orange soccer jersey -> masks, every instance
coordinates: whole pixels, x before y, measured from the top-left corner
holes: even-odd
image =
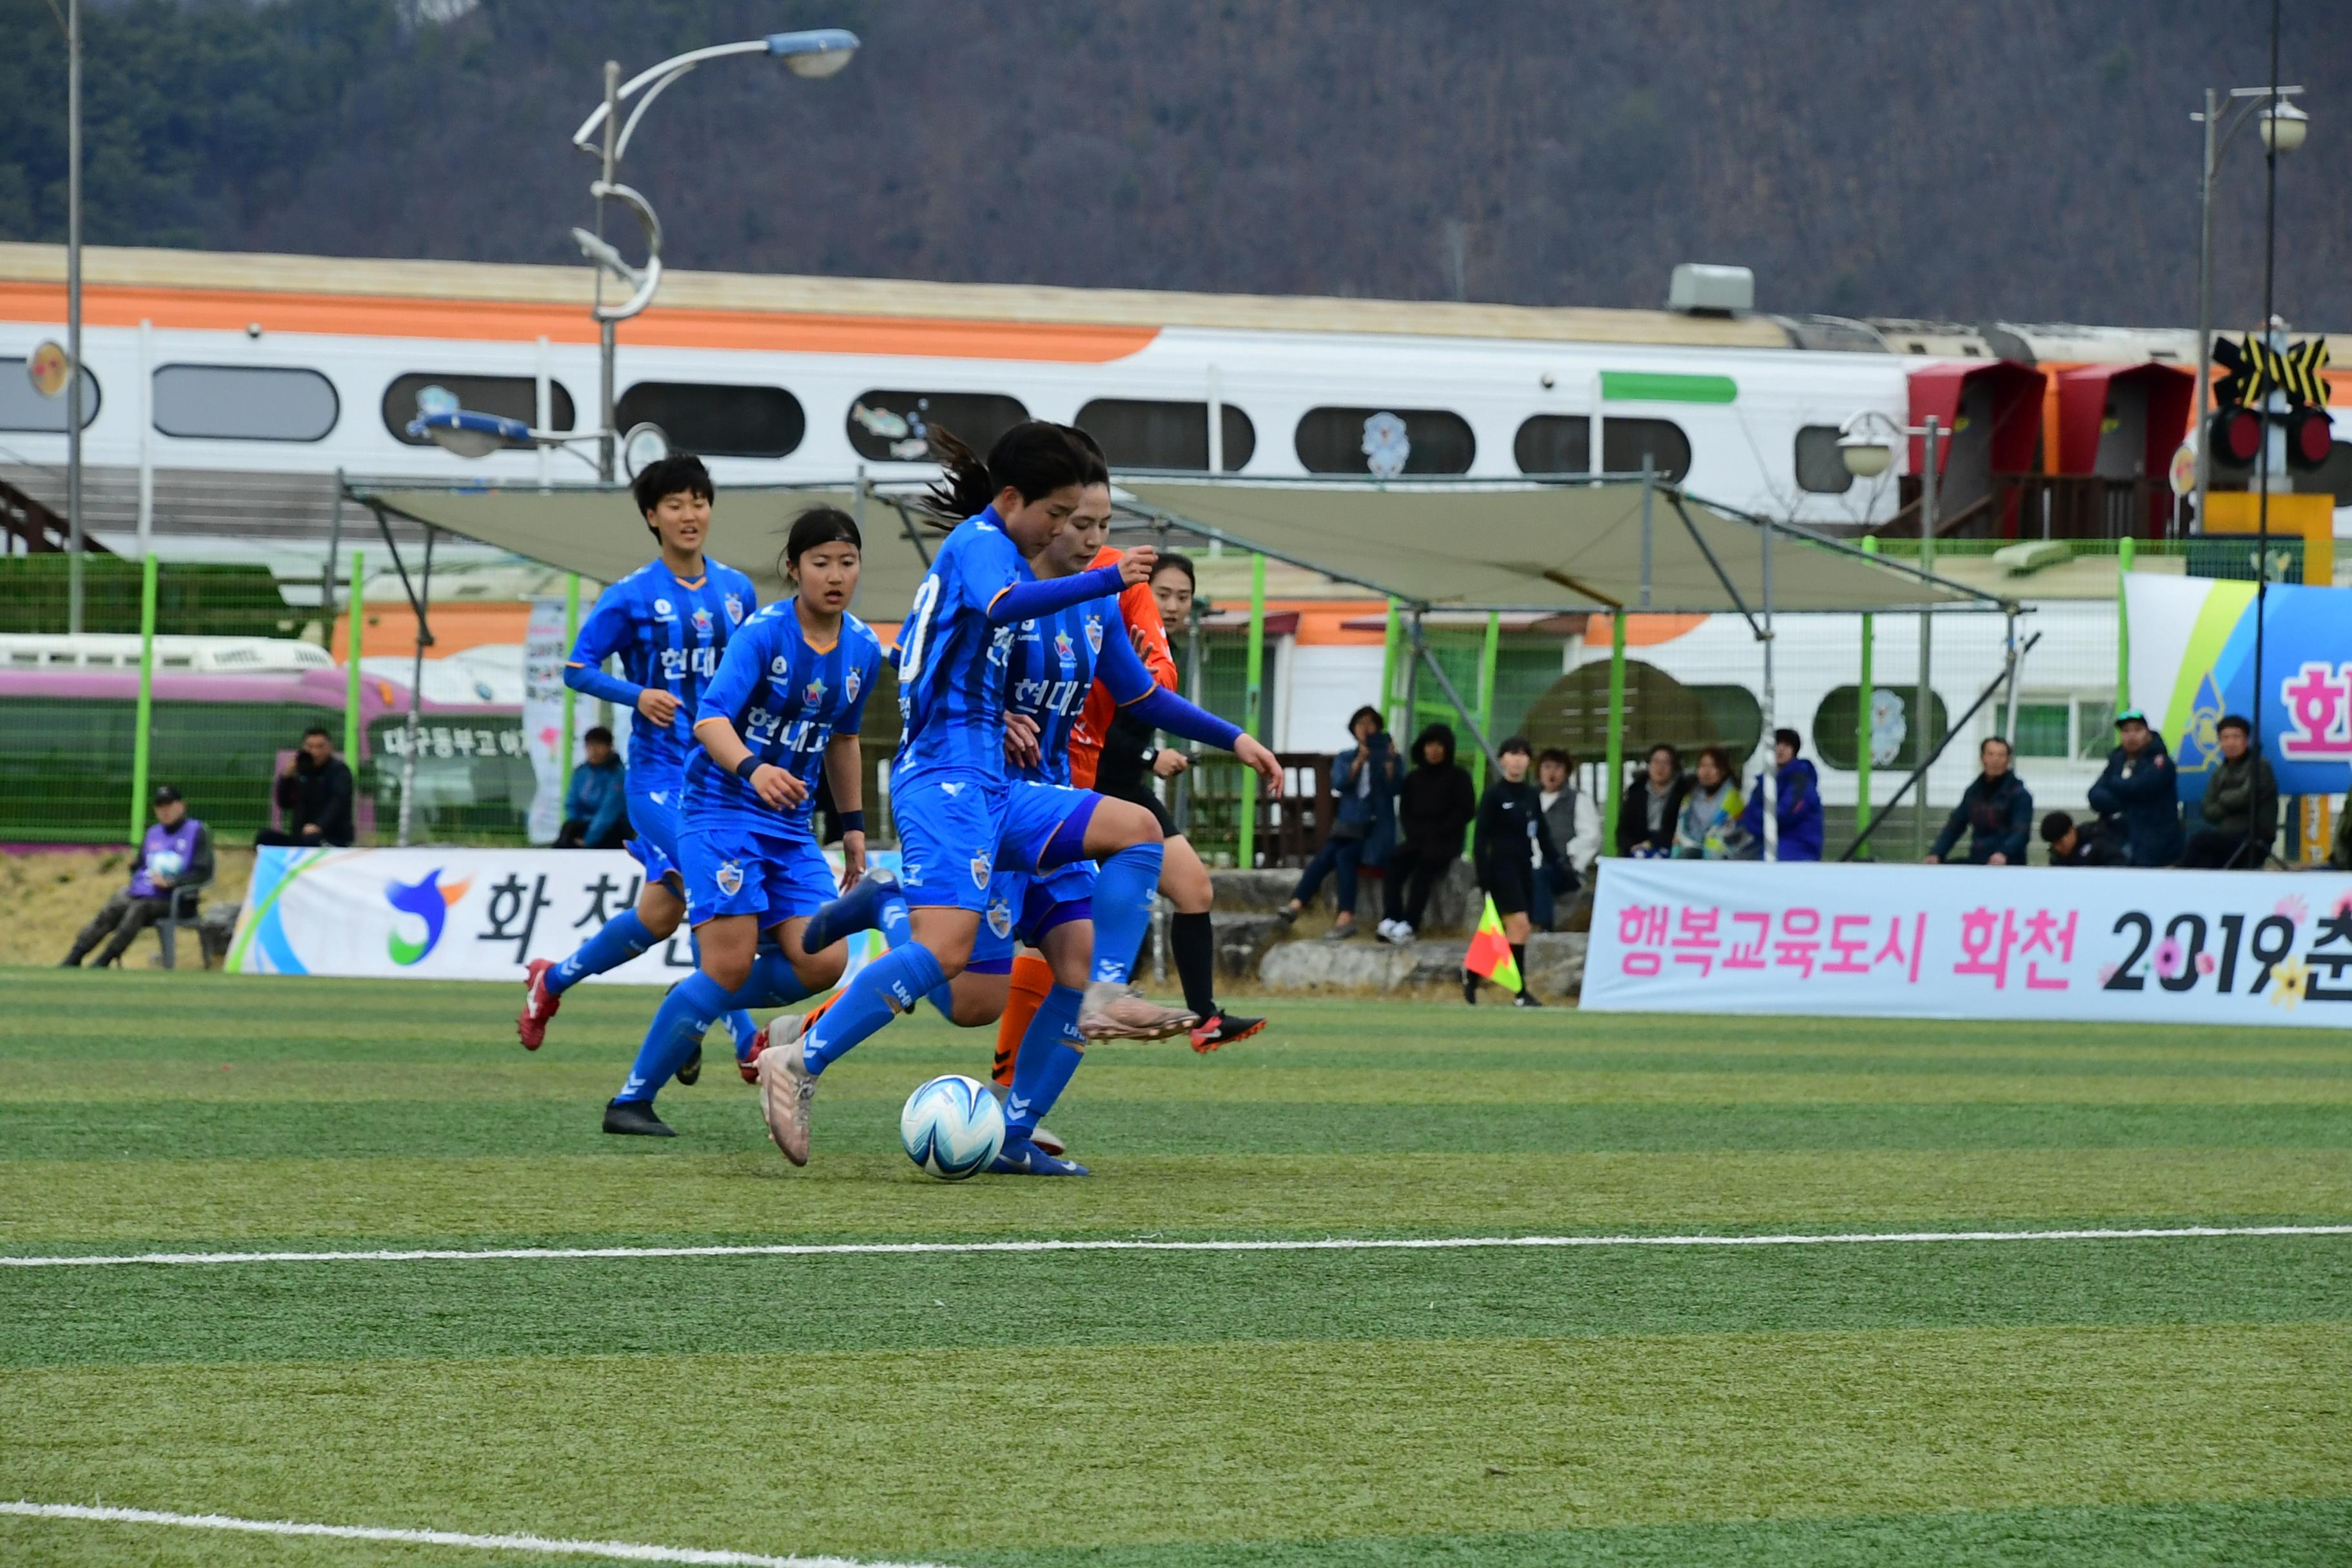
[[[1173,691],[1178,686],[1178,673],[1162,619],[1149,583],[1128,586],[1119,595],[1119,609],[1129,629],[1141,632],[1144,640],[1139,651],[1146,666],[1162,687]],[[1072,783],[1078,788],[1092,789],[1097,775],[1099,755],[1117,706],[1101,679],[1095,680],[1072,733],[1070,745]],[[1124,552],[1106,545],[1089,567],[1115,563]]]

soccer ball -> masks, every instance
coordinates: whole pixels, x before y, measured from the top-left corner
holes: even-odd
[[[961,1181],[986,1168],[1003,1149],[1006,1130],[1003,1108],[987,1085],[961,1075],[943,1075],[921,1084],[910,1094],[901,1112],[901,1145],[917,1166],[943,1180]]]

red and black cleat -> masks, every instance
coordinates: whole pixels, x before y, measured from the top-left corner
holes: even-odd
[[[559,1012],[561,997],[545,987],[545,976],[554,964],[547,959],[535,959],[527,965],[527,992],[525,1003],[517,1021],[518,1037],[526,1049],[535,1051],[544,1043],[547,1024]]]
[[[1246,1039],[1262,1031],[1267,1020],[1262,1018],[1241,1017],[1225,1014],[1219,1010],[1190,1031],[1190,1043],[1196,1052],[1204,1054],[1220,1048],[1223,1045]]]

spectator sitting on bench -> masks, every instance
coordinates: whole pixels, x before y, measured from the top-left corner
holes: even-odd
[[[2033,798],[2012,770],[2012,750],[2005,737],[1987,735],[1979,746],[1981,773],[1962,794],[1924,861],[1929,865],[1942,864],[1949,858],[1963,832],[1970,834],[1970,847],[1965,863],[1988,866],[2020,866],[2026,863]]]
[[[79,931],[60,966],[76,968],[102,940],[107,943],[97,954],[98,968],[118,963],[142,930],[169,916],[175,888],[198,888],[212,879],[215,854],[205,825],[189,815],[179,791],[167,784],[156,787],[152,799],[155,822],[148,827],[127,884],[111,896],[92,921]]]
[[[583,736],[584,759],[574,767],[567,790],[563,822],[554,844],[555,848],[621,848],[629,830],[625,795],[625,765],[615,749],[612,731],[601,725],[590,728]]]

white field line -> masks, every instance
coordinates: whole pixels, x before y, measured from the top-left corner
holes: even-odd
[[[554,1539],[527,1534],[484,1535],[447,1531],[255,1520],[120,1508],[0,1500],[0,1514],[55,1520],[140,1524],[291,1537],[317,1537],[659,1563],[709,1565],[712,1568],[942,1568],[940,1564],[887,1563],[831,1556],[786,1556],[602,1541]]]
[[[2159,1239],[2352,1236],[2352,1224],[1747,1235],[1617,1235],[1393,1238],[1182,1240],[1124,1239],[1016,1239],[995,1241],[375,1250],[159,1252],[119,1255],[0,1256],[0,1267],[25,1268],[262,1264],[446,1262],[1129,1252],[1155,1253],[1253,1253],[1627,1247],[1714,1248],[1965,1243],[2033,1243]]]

